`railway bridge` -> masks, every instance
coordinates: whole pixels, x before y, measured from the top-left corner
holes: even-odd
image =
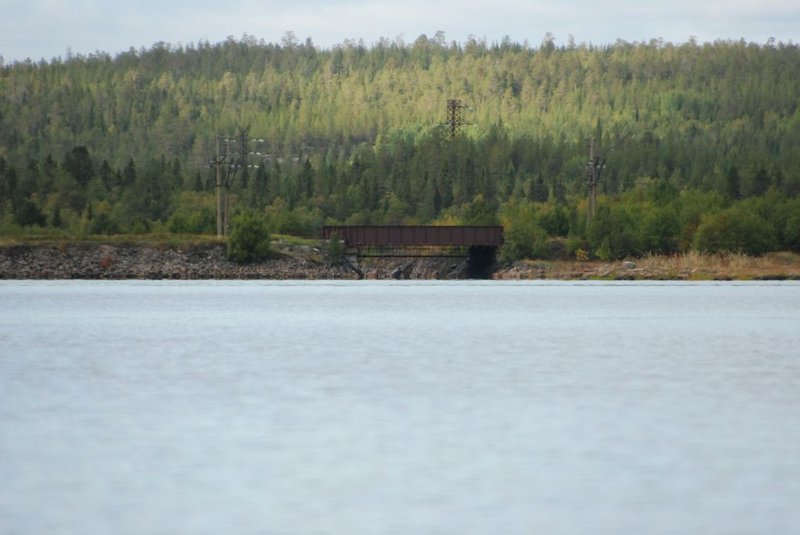
[[[503,243],[503,226],[383,226],[355,225],[353,226],[325,226],[322,230],[323,239],[337,238],[343,241],[347,253],[360,257],[463,257],[467,259],[470,272],[481,273],[491,271],[496,261],[497,250]]]

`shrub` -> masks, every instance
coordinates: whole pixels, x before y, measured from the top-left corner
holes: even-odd
[[[738,252],[750,255],[759,255],[776,249],[777,244],[776,231],[768,221],[758,214],[739,205],[735,205],[707,219],[699,226],[695,235],[695,249],[701,252]]]
[[[272,231],[276,233],[309,238],[318,236],[320,228],[323,222],[323,216],[319,209],[302,206],[291,209],[287,203],[279,197],[267,208],[267,215],[270,222]]]
[[[99,213],[91,219],[88,228],[88,234],[115,234],[119,232],[119,229],[115,222],[111,220],[111,219],[107,213]]]
[[[784,240],[786,247],[795,252],[800,252],[800,210],[790,215],[787,220],[784,231]]]
[[[345,250],[344,242],[338,232],[333,232],[328,240],[327,249],[328,258],[331,264],[336,264],[342,261]]]
[[[511,262],[524,258],[532,258],[535,254],[535,243],[541,240],[541,235],[545,234],[543,230],[536,225],[536,214],[535,205],[528,201],[521,200],[517,201],[511,201],[503,205],[501,212],[501,220],[504,227],[504,243],[499,252],[501,262]]]
[[[540,208],[540,213],[538,217],[539,225],[551,236],[556,236],[565,237],[569,234],[570,226],[570,221],[568,212],[561,204],[554,205],[542,205]]]
[[[597,213],[588,226],[588,241],[596,256],[604,260],[615,260],[638,255],[637,240],[632,217],[624,207],[599,206]]]
[[[641,250],[649,253],[658,254],[670,254],[678,251],[678,239],[680,232],[680,223],[677,212],[673,209],[668,207],[663,208],[657,207],[649,211],[644,217],[639,228]]]
[[[24,196],[23,198],[19,199],[14,209],[14,222],[20,226],[44,226],[46,223],[46,218],[36,203]]]
[[[193,192],[182,192],[177,199],[175,210],[167,222],[167,229],[173,233],[200,234],[210,234],[215,232],[216,218],[216,210],[214,197],[208,194]]]
[[[475,225],[479,226],[490,225],[498,225],[497,211],[494,206],[481,194],[477,194],[472,201],[466,203],[460,206],[460,221],[462,225]]]
[[[250,263],[262,260],[270,253],[270,234],[266,222],[263,217],[254,212],[248,211],[240,214],[234,218],[231,232],[228,242],[228,257],[233,261],[239,263]]]
[[[537,256],[537,244],[542,242],[546,235],[544,231],[533,224],[526,226],[513,226],[504,231],[504,242],[499,252],[501,261],[506,262],[512,262],[519,259],[528,258],[533,258]]]

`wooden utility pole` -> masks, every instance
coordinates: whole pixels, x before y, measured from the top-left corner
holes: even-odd
[[[247,167],[258,168],[261,163],[262,153],[257,144],[264,144],[264,139],[249,139],[249,127],[241,128],[236,136],[227,136],[217,135],[216,140],[216,154],[212,162],[215,168],[216,208],[216,228],[218,238],[228,235],[230,228],[230,191],[236,174],[239,170],[243,170]],[[248,156],[252,156],[257,158],[256,162],[251,165],[248,164]],[[254,145],[254,151],[248,151],[248,145],[251,141]],[[224,154],[221,146],[222,142],[225,143]]]
[[[223,165],[226,158],[221,154],[220,145],[221,139],[219,135],[216,138],[216,154],[213,163],[215,167],[216,210],[216,227],[217,237],[220,238],[225,235],[224,216],[225,212],[225,204],[223,188]]]
[[[596,215],[597,193],[597,186],[602,168],[606,160],[601,160],[600,154],[595,154],[595,139],[591,138],[588,143],[589,153],[589,158],[587,163],[586,176],[588,191],[587,222],[587,226]]]

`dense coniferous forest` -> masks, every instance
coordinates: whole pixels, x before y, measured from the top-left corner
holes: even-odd
[[[259,166],[237,172],[231,189],[233,210],[252,211],[266,218],[273,231],[315,237],[322,223],[415,224],[505,224],[504,259],[561,255],[619,258],[650,253],[732,250],[755,254],[776,250],[800,250],[800,48],[793,44],[728,41],[676,44],[661,42],[556,46],[549,35],[538,45],[486,41],[447,42],[442,33],[407,42],[383,40],[370,46],[352,41],[324,50],[287,33],[279,45],[251,38],[178,46],[163,43],[113,56],[101,52],[38,62],[0,63],[0,234],[59,232],[69,235],[160,232],[215,233],[214,171],[211,166],[218,136],[235,136],[245,128],[254,141],[248,163]],[[587,139],[594,138],[603,156],[597,215],[587,224]],[[445,125],[447,99],[462,99],[465,124],[452,139]]]

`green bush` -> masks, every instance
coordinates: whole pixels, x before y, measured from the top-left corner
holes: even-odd
[[[735,205],[707,219],[698,227],[695,237],[695,249],[701,252],[737,252],[752,255],[759,255],[776,249],[777,245],[776,231],[771,224],[758,214],[740,205]]]
[[[539,222],[539,226],[543,228],[550,236],[555,236],[564,237],[568,236],[570,228],[570,223],[569,214],[564,206],[557,204],[540,205],[540,213],[538,217]]]
[[[14,222],[21,227],[30,226],[44,226],[46,223],[46,218],[36,203],[26,197],[20,198],[14,208]]]
[[[89,234],[115,234],[119,232],[119,229],[115,222],[111,219],[107,213],[99,213],[92,218],[87,229]]]
[[[670,254],[678,251],[678,240],[681,228],[677,211],[670,207],[656,207],[646,213],[639,227],[640,239],[640,249],[645,252],[655,254]]]
[[[278,197],[266,210],[268,218],[271,224],[271,230],[276,233],[309,238],[318,237],[320,228],[323,222],[323,216],[319,209],[302,206],[291,209],[286,201]]]
[[[532,202],[521,200],[509,201],[501,208],[501,221],[504,227],[504,243],[499,252],[500,260],[504,262],[511,262],[524,258],[532,258],[534,254],[534,245],[537,240],[538,235],[545,232],[536,225],[536,207]]]
[[[602,260],[616,260],[640,254],[637,245],[638,240],[633,218],[625,206],[610,206],[602,205],[598,208],[597,213],[588,226],[588,241],[595,255]]]
[[[330,236],[327,245],[327,250],[328,258],[331,264],[337,264],[342,261],[345,251],[345,246],[343,240],[338,232],[333,232]]]
[[[537,231],[543,234],[545,232],[532,224],[528,226],[513,226],[504,231],[504,242],[499,252],[500,260],[504,262],[511,262],[525,258],[532,258],[535,256],[534,247],[537,237]]]
[[[266,222],[263,217],[254,212],[248,211],[240,214],[234,218],[231,232],[228,242],[228,257],[233,261],[239,263],[250,263],[262,260],[270,253],[270,234]]]
[[[460,224],[464,225],[475,226],[498,225],[497,211],[494,206],[482,194],[478,194],[471,201],[464,204],[459,207],[460,217]]]
[[[167,222],[167,228],[171,233],[194,234],[211,234],[215,232],[216,220],[216,207],[213,195],[195,192],[182,192],[177,198],[175,210]]]
[[[796,252],[800,252],[800,209],[790,215],[787,220],[784,230],[784,242],[787,248]]]

